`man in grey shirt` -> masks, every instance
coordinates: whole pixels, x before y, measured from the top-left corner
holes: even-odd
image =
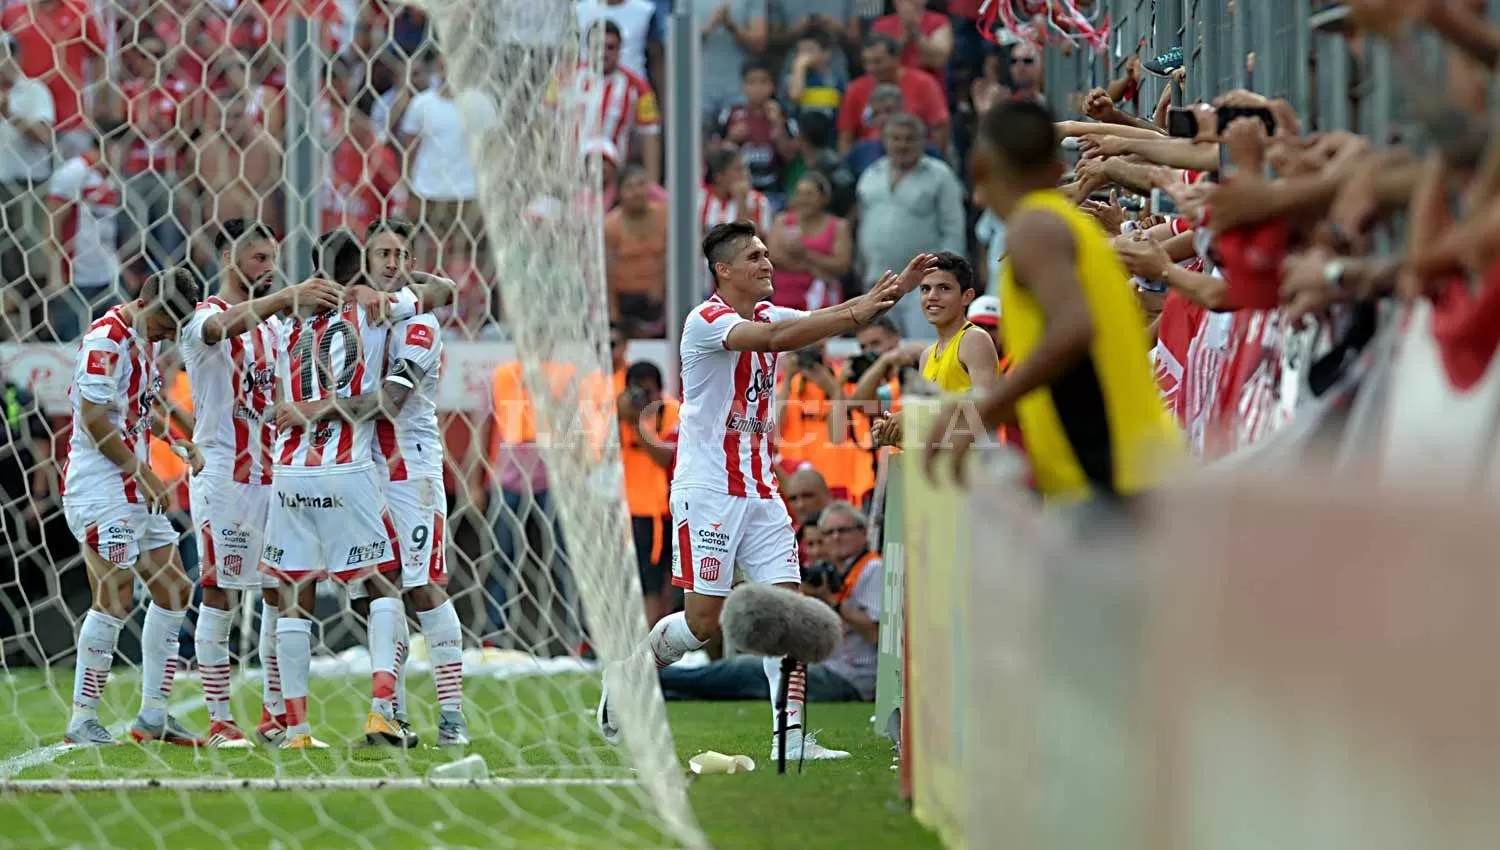
[[[692,0],[695,22],[701,35],[700,94],[700,113],[706,127],[723,110],[740,99],[742,68],[747,56],[759,54],[767,48],[768,38],[767,0]]]
[[[858,245],[859,268],[867,287],[889,270],[901,270],[916,253],[950,251],[962,255],[966,253],[966,226],[963,187],[950,167],[940,159],[923,155],[926,129],[920,119],[905,113],[889,118],[882,133],[887,155],[868,168],[861,176],[856,188],[859,210]],[[889,313],[904,338],[913,340],[934,339],[937,331],[923,318],[920,299],[904,299]]]

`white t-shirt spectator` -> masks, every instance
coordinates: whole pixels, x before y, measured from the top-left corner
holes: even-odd
[[[0,121],[0,181],[45,180],[50,172],[52,163],[50,146],[25,136],[16,125],[16,121],[37,122],[52,128],[56,120],[54,99],[45,83],[21,76],[12,83],[8,95],[9,120]]]
[[[411,169],[411,183],[414,194],[423,199],[443,201],[474,200],[477,196],[477,179],[467,143],[466,133],[482,134],[495,124],[496,113],[493,103],[478,93],[462,92],[456,100],[434,91],[425,91],[414,96],[401,120],[400,135],[416,139],[417,147]]]
[[[611,3],[607,0],[579,0],[577,10],[579,33],[585,39],[596,22],[606,19],[614,22],[621,29],[621,43],[620,64],[630,71],[643,77],[647,75],[646,61],[647,49],[656,4],[648,0],[624,0],[618,3]]]
[[[712,33],[701,39],[701,63],[699,67],[701,110],[711,117],[742,96],[742,67],[749,56],[731,33],[723,26],[716,26]],[[766,22],[767,4],[762,0],[682,0],[694,4],[694,21],[700,28],[705,27],[719,6],[727,5],[731,21],[740,29],[747,29],[756,21]]]
[[[69,281],[77,288],[96,289],[113,284],[119,273],[117,219],[121,204],[120,188],[108,177],[106,165],[91,153],[69,158],[52,177],[48,193],[49,198],[68,203],[63,221],[64,271]]]

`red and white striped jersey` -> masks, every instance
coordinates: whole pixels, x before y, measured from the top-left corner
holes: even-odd
[[[654,135],[661,132],[661,116],[654,92],[646,78],[622,67],[609,74],[595,72],[581,64],[573,76],[571,96],[580,109],[589,109],[590,105],[597,104],[596,114],[584,116],[581,132],[582,139],[608,138],[615,144],[621,165],[628,161],[633,134]]]
[[[67,499],[76,503],[143,502],[146,496],[134,479],[105,457],[98,449],[84,427],[81,414],[83,400],[109,407],[109,421],[132,453],[144,464],[149,464],[153,404],[160,395],[163,382],[156,365],[157,345],[137,333],[121,315],[121,307],[113,308],[92,324],[80,343],[70,395],[73,408],[73,424],[62,489]]]
[[[678,446],[673,489],[705,489],[740,497],[776,498],[778,491],[772,463],[773,444],[776,433],[776,353],[739,352],[726,349],[727,336],[733,327],[748,320],[715,295],[690,312],[684,326],[681,345],[683,400],[680,409]],[[807,315],[801,311],[761,302],[755,306],[753,322],[771,322]]]
[[[68,159],[53,174],[48,187],[48,198],[66,204],[60,233],[63,252],[63,270],[67,280],[73,284],[93,287],[113,283],[119,275],[117,220],[122,204],[119,186],[110,176],[108,164],[93,155],[79,155]]]
[[[284,320],[274,316],[241,335],[208,345],[203,338],[207,319],[232,307],[217,296],[200,303],[179,337],[179,346],[189,381],[196,418],[193,442],[200,448],[205,460],[204,474],[230,476],[239,483],[270,484],[273,452],[276,438],[273,411],[276,395],[276,357]]]
[[[387,380],[410,379],[412,374],[405,363],[409,363],[422,371],[423,377],[413,385],[411,394],[394,420],[380,419],[376,421],[375,459],[386,466],[389,481],[402,481],[410,478],[443,477],[443,446],[435,402],[442,357],[442,339],[437,318],[430,314],[421,314],[398,324],[392,329],[387,352]]]
[[[746,202],[742,205],[731,198],[722,198],[714,194],[711,189],[703,187],[700,198],[700,230],[705,233],[716,225],[742,220],[749,220],[756,224],[763,240],[770,238],[775,211],[766,196],[752,189],[748,194]]]
[[[346,303],[341,309],[309,317],[300,317],[284,324],[284,343],[278,352],[277,367],[283,402],[304,402],[336,398],[343,399],[379,391],[383,369],[388,327],[374,322],[361,306]],[[275,467],[304,468],[358,467],[372,463],[375,420],[352,423],[334,417],[308,425],[279,430],[274,459]],[[392,316],[397,319],[411,317],[409,305],[404,316]]]

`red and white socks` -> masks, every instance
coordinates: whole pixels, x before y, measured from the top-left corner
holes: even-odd
[[[699,649],[707,642],[696,637],[687,624],[684,612],[679,611],[663,618],[657,622],[648,636],[647,645],[652,654],[655,665],[659,669],[672,665],[689,652]]]
[[[461,711],[463,686],[461,625],[453,604],[450,600],[429,611],[418,612],[419,623],[427,644],[435,681],[439,709],[447,711]]]
[[[385,597],[370,601],[368,634],[372,671],[372,690],[371,711],[393,719],[396,682],[397,637],[399,623],[404,622],[404,609],[401,599],[396,597]]]
[[[798,663],[791,674],[787,688],[787,727],[789,731],[801,729],[806,690],[806,664]],[[778,733],[778,714],[776,703],[780,690],[782,675],[782,657],[764,657],[763,668],[770,686],[772,713],[772,734]]]
[[[232,612],[202,605],[198,612],[194,638],[205,700],[212,722],[233,723],[230,695],[231,665],[229,647],[229,639],[232,620]]]
[[[119,633],[123,625],[122,621],[97,610],[90,609],[85,616],[78,639],[72,707],[72,723],[87,719],[97,719],[97,708],[110,674]]]
[[[305,619],[282,616],[277,619],[276,628],[278,659],[287,719],[287,735],[310,734],[307,711],[308,683],[310,673],[312,622]]]
[[[144,722],[154,725],[163,723],[176,672],[180,639],[179,633],[186,611],[171,611],[152,602],[148,607],[142,634],[142,705],[140,716]]]

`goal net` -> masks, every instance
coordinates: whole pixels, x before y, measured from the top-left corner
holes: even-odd
[[[0,688],[0,846],[387,846],[630,847],[701,846],[653,670],[631,652],[646,636],[641,592],[624,504],[603,272],[600,164],[581,154],[581,120],[590,110],[575,75],[589,71],[571,0],[432,0],[410,5],[360,0],[175,0],[154,4],[136,0],[51,19],[41,5],[6,12],[10,144],[18,154],[0,172],[0,638],[4,667]],[[343,227],[359,236],[385,216],[411,221],[410,267],[456,281],[456,300],[435,312],[442,364],[432,388],[444,462],[433,485],[447,518],[403,531],[413,552],[432,540],[428,575],[441,575],[462,627],[462,706],[470,743],[436,747],[456,680],[425,640],[416,600],[409,598],[397,711],[422,741],[412,749],[362,745],[371,694],[370,618],[337,581],[319,583],[307,713],[324,750],[194,748],[129,742],[150,676],[143,661],[149,590],[138,580],[106,683],[90,672],[83,690],[102,690],[97,720],[122,746],[86,747],[64,742],[76,709],[75,657],[92,590],[59,490],[71,431],[70,388],[83,334],[115,305],[132,301],[153,271],[185,264],[219,297],[260,272],[232,220],[260,221],[277,234],[269,292],[309,273],[317,234]],[[228,691],[235,721],[252,741],[277,670],[263,653],[264,607],[251,590],[233,600]],[[167,713],[205,738],[224,681],[203,669],[202,587],[196,589],[166,673]],[[168,515],[187,576],[196,582],[215,553],[200,541],[184,463],[164,441],[153,440],[150,467],[173,490]],[[198,416],[180,345],[164,342],[157,359],[163,400]],[[627,659],[610,691],[625,735],[618,747],[604,743],[595,724],[600,659]],[[376,433],[385,460],[408,443],[388,429]]]

